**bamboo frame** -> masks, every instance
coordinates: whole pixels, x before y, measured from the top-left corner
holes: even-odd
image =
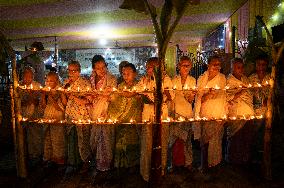
[[[17,58],[13,57],[12,64],[12,69],[13,85],[10,90],[11,98],[12,119],[13,127],[13,133],[15,149],[16,162],[17,172],[17,176],[22,178],[26,178],[28,174],[27,170],[25,145],[25,136],[23,127],[22,127],[20,122],[21,118],[20,111],[20,100],[18,92],[16,88],[17,88],[18,84],[18,78],[16,70],[16,59]]]
[[[264,19],[260,16],[256,16],[256,17],[264,27],[267,34],[269,45],[271,46],[273,63],[272,66],[270,85],[270,87],[267,104],[267,108],[265,125],[264,142],[263,166],[263,168],[264,177],[270,180],[272,179],[271,164],[271,144],[272,128],[272,124],[275,113],[275,107],[276,87],[276,81],[275,83],[277,72],[277,67],[276,67],[280,59],[282,52],[284,49],[284,40],[282,40],[282,44],[278,50],[276,46],[273,42],[273,39],[271,34],[263,20]]]

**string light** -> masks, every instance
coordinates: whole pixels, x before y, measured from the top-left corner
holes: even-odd
[[[191,88],[186,85],[181,89],[177,89],[175,85],[171,88],[166,88],[163,90],[178,91],[182,91],[186,90],[193,91],[215,90],[220,90],[229,91],[234,90],[245,89],[262,88],[270,86],[269,82],[267,80],[264,84],[256,83],[255,85],[249,84],[246,86],[239,85],[239,86],[232,88],[228,87],[230,86],[225,86],[222,90],[220,86],[216,85],[214,87],[210,87],[206,86],[203,88],[198,88],[195,86]],[[64,89],[60,87],[55,89],[51,89],[50,87],[41,87],[38,89],[32,86],[31,84],[28,88],[26,85],[22,86],[19,85],[18,88],[24,90],[43,91],[57,91],[71,93],[96,93],[96,92],[100,93],[104,91],[101,87],[99,90],[90,89],[88,86],[85,90],[79,87],[78,86],[76,90],[71,91],[70,86],[68,89]],[[152,93],[155,91],[153,90],[149,90],[145,85],[142,90],[135,87],[132,88],[134,89],[128,89],[125,87],[121,90],[118,89],[114,87],[112,90],[113,93],[121,93],[126,91],[128,92],[147,93]]]
[[[80,125],[91,124],[95,125],[106,124],[134,124],[132,123],[139,124],[145,124],[154,123],[152,122],[147,120],[143,120],[143,122],[135,122],[135,120],[131,119],[128,123],[126,122],[120,122],[116,119],[111,119],[105,120],[100,118],[99,117],[97,121],[93,121],[89,119],[85,120],[81,119],[77,120],[73,120],[69,121],[65,120],[61,120],[59,121],[55,119],[46,119],[42,118],[38,119],[29,119],[24,117],[20,120],[23,122],[45,123],[50,124],[72,124]],[[194,118],[190,118],[186,119],[182,117],[180,117],[176,120],[172,119],[173,118],[167,117],[168,118],[162,120],[163,123],[180,123],[199,122],[222,121],[230,121],[249,120],[253,120],[258,119],[256,120],[264,119],[264,115],[253,116],[255,115],[247,116],[249,115],[244,115],[236,117],[237,116],[228,117],[225,115],[221,118],[209,118],[205,117],[199,118],[201,117]]]

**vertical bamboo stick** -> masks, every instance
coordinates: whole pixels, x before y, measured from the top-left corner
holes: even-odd
[[[263,20],[264,19],[260,16],[256,16],[256,17],[264,27],[267,34],[269,44],[270,44],[272,52],[272,57],[273,61],[271,75],[270,83],[270,87],[267,104],[266,120],[265,124],[264,143],[263,164],[263,168],[264,176],[267,180],[272,178],[271,167],[271,144],[272,128],[272,124],[274,116],[275,108],[275,97],[276,93],[275,91],[277,87],[276,86],[276,79],[277,69],[276,67],[279,60],[284,49],[284,40],[282,40],[282,44],[281,44],[280,48],[277,49],[277,48],[273,42],[272,36]]]
[[[24,132],[23,128],[20,123],[20,100],[18,92],[16,88],[17,88],[18,84],[18,78],[16,70],[16,59],[14,55],[12,62],[12,68],[13,86],[10,91],[11,95],[11,103],[12,113],[13,133],[15,149],[16,161],[17,172],[17,176],[24,178],[28,177],[27,176],[27,171],[25,147],[25,141]]]

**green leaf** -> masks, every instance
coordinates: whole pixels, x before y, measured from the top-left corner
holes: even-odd
[[[144,0],[124,0],[122,4],[119,7],[119,8],[124,9],[130,10],[134,10],[139,13],[142,13],[149,14],[149,12],[145,4]],[[156,9],[153,5],[148,2],[150,6],[151,11],[156,14]]]

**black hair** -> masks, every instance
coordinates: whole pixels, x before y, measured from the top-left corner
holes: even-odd
[[[136,73],[137,71],[135,65],[131,63],[126,64],[123,68],[131,68],[133,71],[134,72]]]
[[[81,66],[79,62],[80,61],[73,60],[68,63],[68,68],[70,65],[74,65],[78,66],[80,72],[81,70]]]
[[[255,60],[255,62],[260,61],[258,60],[262,60],[266,62],[268,66],[269,62],[269,58],[268,55],[264,54],[260,54],[262,55],[257,56]]]
[[[119,72],[122,72],[122,68],[125,67],[126,64],[130,64],[129,63],[128,61],[121,61],[119,65]]]
[[[48,70],[50,70],[50,72],[57,72],[57,69],[54,67],[52,67]]]
[[[191,63],[191,59],[187,56],[181,56],[179,60],[179,62],[186,60],[186,61],[190,61]]]
[[[234,58],[231,60],[231,64],[240,63],[244,63],[243,59],[239,58]]]
[[[213,60],[217,60],[221,62],[220,56],[216,55],[212,55],[214,56],[210,56],[207,61],[208,62],[208,66]]]
[[[152,62],[158,62],[159,58],[158,60],[158,57],[150,57],[147,61],[147,63]]]
[[[92,59],[92,68],[94,69],[96,63],[99,62],[104,62],[106,66],[106,63],[104,57],[100,55],[94,55]]]

